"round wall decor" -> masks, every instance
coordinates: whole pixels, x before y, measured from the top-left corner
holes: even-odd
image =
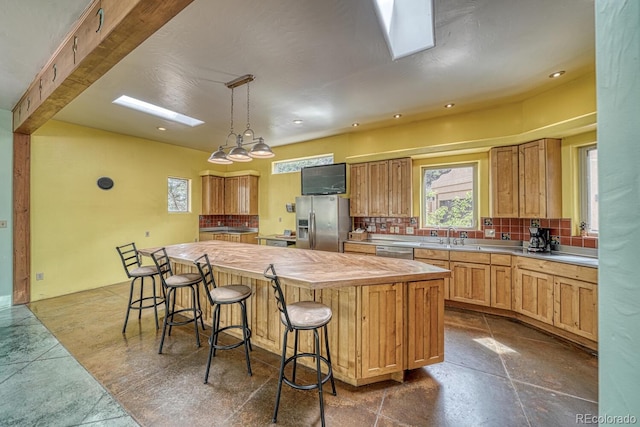
[[[112,188],[114,184],[113,180],[111,178],[107,177],[100,177],[97,181],[97,183],[98,187],[104,190],[108,190]]]

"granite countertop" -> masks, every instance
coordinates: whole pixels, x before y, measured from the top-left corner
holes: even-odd
[[[291,249],[269,246],[219,241],[210,241],[179,244],[165,247],[168,255],[174,262],[191,265],[195,259],[206,253],[217,270],[246,277],[264,280],[264,270],[268,265],[273,263],[284,284],[314,289],[351,286],[357,286],[428,280],[450,277],[450,271],[417,261],[377,257],[301,249]],[[157,248],[139,249],[140,254],[148,256]]]
[[[412,240],[382,238],[375,238],[362,241],[352,240],[348,240],[349,243],[356,243],[373,245],[378,246],[393,246],[419,248],[439,250],[476,252],[499,253],[515,255],[556,262],[560,262],[596,268],[598,267],[597,251],[593,250],[588,252],[588,254],[574,253],[571,247],[561,246],[559,250],[555,250],[548,253],[542,253],[528,252],[527,249],[519,244],[501,241],[473,241],[464,245],[451,245],[441,244],[436,241]],[[583,248],[578,248],[586,252]]]

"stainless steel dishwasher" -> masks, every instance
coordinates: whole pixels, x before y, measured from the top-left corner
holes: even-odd
[[[376,256],[387,257],[413,260],[413,248],[409,247],[383,246],[376,246]]]

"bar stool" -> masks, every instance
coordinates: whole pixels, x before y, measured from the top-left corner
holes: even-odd
[[[278,384],[278,388],[272,422],[276,424],[282,385],[283,382],[295,389],[307,390],[318,389],[320,406],[321,424],[325,425],[323,390],[323,384],[330,380],[332,388],[332,394],[336,396],[336,391],[331,362],[327,326],[332,317],[332,311],[330,307],[314,301],[302,301],[286,305],[281,285],[272,263],[264,270],[264,276],[271,280],[280,315],[281,322],[285,325],[286,329],[284,333],[282,351],[281,363]],[[317,383],[311,384],[295,383],[297,358],[309,357],[315,359],[316,365]],[[298,334],[300,330],[313,330],[315,342],[315,353],[298,353]],[[293,356],[287,358],[287,337],[290,332],[294,332],[294,351]],[[326,357],[322,357],[318,330],[323,327],[326,347]],[[289,363],[293,363],[292,378],[287,378],[284,373],[285,368]],[[321,361],[328,369],[327,374],[323,377],[321,369]]]
[[[204,254],[194,261],[200,273],[205,290],[210,303],[213,309],[213,316],[211,337],[209,341],[210,347],[204,382],[207,385],[209,375],[211,362],[217,350],[228,350],[244,345],[246,363],[249,377],[252,375],[249,353],[249,349],[252,350],[250,341],[251,331],[248,326],[247,318],[246,301],[251,294],[251,288],[245,285],[239,284],[234,284],[218,287],[216,284],[211,264],[207,254]],[[242,314],[242,323],[238,325],[230,325],[220,328],[220,309],[222,305],[230,305],[237,304],[240,306]],[[242,340],[226,345],[219,345],[218,340],[219,334],[228,329],[242,329]]]
[[[193,322],[194,326],[197,346],[200,347],[200,342],[198,326],[198,318],[204,332],[205,328],[200,304],[199,291],[199,284],[202,279],[200,275],[196,273],[174,274],[171,265],[169,258],[164,247],[151,253],[151,256],[157,268],[157,272],[161,278],[166,295],[165,300],[165,314],[161,341],[158,352],[161,355],[165,337],[167,326],[169,326],[168,335],[170,336],[172,327],[183,325]],[[191,307],[187,307],[177,310],[175,309],[177,289],[190,288],[192,302]],[[190,313],[192,317],[182,320],[176,320],[174,316],[183,313]]]
[[[137,250],[134,242],[116,247],[127,275],[131,280],[128,305],[123,328],[122,333],[125,333],[131,308],[138,311],[139,315],[137,319],[141,319],[142,309],[153,308],[155,316],[156,329],[159,329],[157,306],[165,302],[163,291],[163,298],[159,298],[156,294],[156,284],[154,276],[158,274],[156,266],[143,266],[141,263],[141,257]],[[144,296],[144,278],[152,278],[152,296]],[[140,278],[140,297],[134,301],[133,298],[135,283]],[[146,306],[142,304],[147,302],[150,301]]]

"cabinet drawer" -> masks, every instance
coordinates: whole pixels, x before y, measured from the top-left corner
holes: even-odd
[[[491,260],[491,254],[487,253],[466,252],[460,251],[450,251],[450,261],[456,261],[467,262],[485,264],[490,264]]]
[[[491,265],[511,266],[511,255],[501,254],[491,254]]]
[[[342,250],[346,253],[349,252],[354,253],[371,254],[375,255],[376,251],[376,246],[374,245],[361,244],[345,242]]]
[[[428,249],[420,248],[414,248],[414,259],[422,258],[429,259],[445,260],[449,260],[449,251],[443,250]]]

